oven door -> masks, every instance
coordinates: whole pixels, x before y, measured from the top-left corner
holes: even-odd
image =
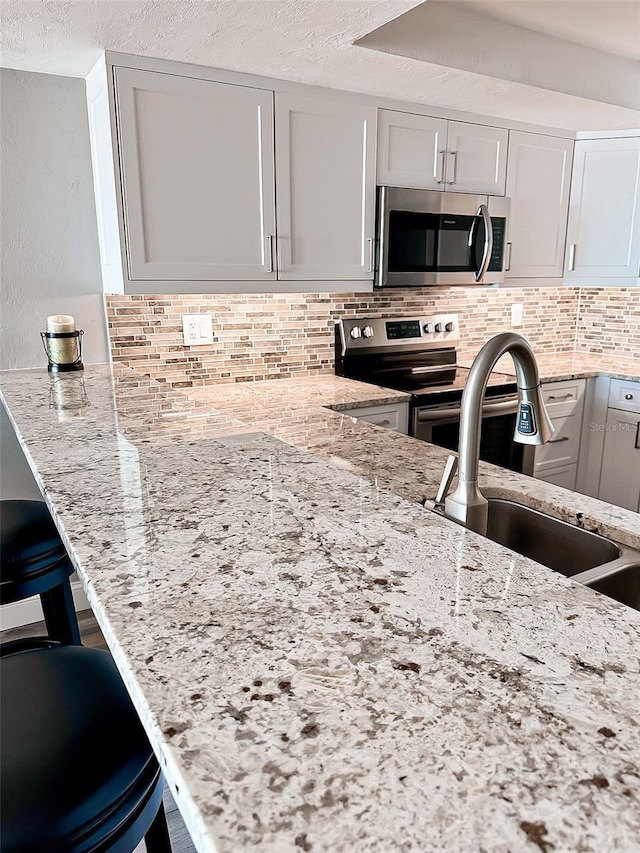
[[[486,400],[483,406],[480,451],[480,460],[524,474],[526,465],[524,446],[513,441],[518,407],[518,398],[516,394]],[[414,408],[412,419],[412,435],[417,438],[453,451],[458,451],[460,426],[460,403],[453,403],[440,407],[423,406]]]
[[[383,187],[378,187],[378,257],[376,283],[380,286],[471,285],[504,281],[503,251],[508,201],[480,196]],[[499,207],[504,216],[493,216],[493,207]]]

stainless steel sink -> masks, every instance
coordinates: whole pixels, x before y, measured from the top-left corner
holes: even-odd
[[[492,540],[516,552],[569,577],[601,565],[616,561],[623,555],[623,548],[610,540],[525,506],[505,499],[489,498],[487,537]]]
[[[636,610],[640,611],[640,561],[621,567],[614,565],[596,568],[574,578],[589,587],[611,598]]]
[[[602,536],[513,501],[501,498],[488,498],[487,538],[566,576],[630,607],[640,611],[640,552]],[[442,505],[429,502],[424,504],[434,511],[442,514]]]

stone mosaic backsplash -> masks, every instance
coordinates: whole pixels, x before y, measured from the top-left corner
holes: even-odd
[[[576,350],[609,355],[615,354],[626,357],[640,358],[640,288],[632,287],[608,288],[581,288],[576,331]]]
[[[511,304],[523,303],[523,324],[517,330],[530,340],[535,350],[547,353],[573,352],[581,289],[562,287],[556,288],[447,288],[393,291],[369,294],[256,294],[145,296],[108,295],[106,301],[113,360],[128,363],[175,387],[194,387],[223,382],[236,382],[327,373],[334,371],[334,320],[346,316],[371,316],[418,315],[455,312],[460,316],[461,340],[458,345],[459,363],[469,363],[489,336],[511,328]],[[213,314],[214,345],[191,347],[183,346],[181,314],[195,312]]]
[[[175,387],[194,387],[217,383],[333,373],[334,366],[333,320],[347,316],[387,316],[454,312],[459,314],[462,338],[458,345],[459,362],[468,365],[487,338],[498,332],[511,329],[511,307],[514,302],[523,304],[523,325],[515,329],[529,339],[537,353],[548,355],[580,351],[640,357],[640,288],[608,288],[548,287],[542,288],[446,288],[396,291],[368,294],[249,294],[158,296],[106,296],[107,310],[113,360],[130,364]],[[182,340],[182,313],[212,313],[215,338],[212,346],[184,347]]]

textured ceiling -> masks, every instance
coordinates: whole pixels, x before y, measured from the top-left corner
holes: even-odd
[[[2,30],[2,64],[12,68],[84,77],[103,49],[177,60],[410,101],[504,118],[572,129],[612,129],[637,126],[639,117],[631,110],[403,56],[353,46],[353,42],[419,4],[414,0],[174,0],[167,2],[143,0],[0,0],[0,22]]]

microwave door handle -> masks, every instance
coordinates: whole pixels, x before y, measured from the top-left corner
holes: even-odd
[[[474,223],[480,217],[482,217],[485,230],[485,237],[483,251],[483,257],[478,271],[474,273],[474,278],[477,283],[482,283],[490,263],[493,247],[493,229],[489,212],[487,205],[481,204],[478,209]]]

